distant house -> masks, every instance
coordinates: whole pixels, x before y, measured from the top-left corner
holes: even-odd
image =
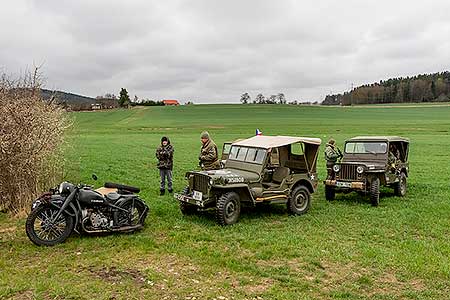
[[[91,109],[94,110],[98,110],[102,109],[102,105],[99,103],[95,103],[91,104]]]
[[[116,98],[109,98],[101,97],[97,97],[96,99],[96,103],[102,105],[100,106],[104,109],[109,109],[116,108],[119,106]]]
[[[181,104],[177,101],[179,100],[162,100],[162,101],[165,106],[178,106]]]

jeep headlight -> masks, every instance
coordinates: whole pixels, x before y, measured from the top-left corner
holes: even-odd
[[[334,165],[333,167],[333,171],[337,173],[338,172],[340,171],[340,165]]]
[[[63,188],[64,182],[60,184],[58,190],[59,194],[62,194],[63,190]]]
[[[214,182],[212,178],[209,180],[209,185],[212,186]]]
[[[358,166],[356,170],[358,174],[362,174],[364,172],[364,168],[362,166]]]

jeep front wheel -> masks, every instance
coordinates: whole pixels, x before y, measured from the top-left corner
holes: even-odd
[[[218,223],[223,226],[232,224],[236,223],[239,217],[241,208],[239,195],[234,192],[229,192],[220,196],[217,201],[216,208],[216,219]]]
[[[310,193],[307,187],[301,185],[301,186],[296,187],[292,192],[291,196],[287,203],[287,208],[289,213],[291,214],[300,215],[304,214],[309,210],[310,206]]]
[[[326,200],[331,201],[335,199],[335,188],[334,186],[330,186],[326,185],[325,188],[325,196]]]
[[[379,194],[380,194],[379,190],[380,182],[379,178],[373,178],[370,183],[370,198],[372,206],[378,206],[379,204]]]
[[[406,195],[407,187],[407,181],[405,173],[402,172],[400,175],[399,182],[395,183],[394,186],[394,192],[396,196],[402,197]]]

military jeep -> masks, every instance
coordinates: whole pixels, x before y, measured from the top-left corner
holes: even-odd
[[[176,194],[175,198],[179,200],[181,212],[185,215],[194,213],[200,210],[215,209],[216,220],[221,225],[228,225],[236,223],[239,217],[242,206],[253,207],[260,203],[277,203],[286,204],[289,213],[300,215],[306,213],[310,207],[310,195],[316,191],[318,182],[316,170],[316,163],[321,140],[316,138],[311,138],[280,136],[257,136],[233,143],[224,169],[207,171],[194,171],[185,173],[189,184],[182,193]]]
[[[400,196],[405,196],[407,189],[407,179],[409,171],[408,157],[409,147],[409,141],[407,138],[390,136],[369,136],[367,137],[356,137],[346,140],[342,161],[334,165],[330,176],[324,181],[325,187],[325,195],[327,200],[334,200],[336,192],[346,192],[357,191],[365,194],[369,194],[371,202],[373,206],[379,206],[380,185],[393,187],[395,195]]]

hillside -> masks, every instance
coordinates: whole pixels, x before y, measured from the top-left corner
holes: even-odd
[[[450,101],[450,72],[446,71],[444,72],[419,75],[411,77],[404,77],[394,78],[370,84],[360,86],[355,88],[349,92],[342,94],[327,95],[321,105],[341,105],[364,104],[397,103],[441,102]]]
[[[96,103],[96,99],[71,93],[60,91],[53,91],[45,89],[41,89],[42,97],[48,100],[55,96],[55,101],[67,107],[69,107],[73,110],[84,110],[91,109],[91,104]]]

